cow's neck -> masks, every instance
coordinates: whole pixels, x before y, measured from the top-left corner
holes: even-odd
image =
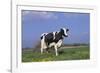
[[[58,34],[60,36],[58,37],[63,37],[61,30]]]
[[[60,32],[56,34],[55,39],[56,40],[57,40],[63,39],[62,33]]]

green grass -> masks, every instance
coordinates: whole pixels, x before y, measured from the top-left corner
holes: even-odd
[[[26,50],[22,52],[22,62],[42,62],[46,61],[44,62],[49,61],[58,61],[71,60],[80,60],[89,59],[90,58],[90,54],[89,47],[87,46],[83,47],[79,47],[75,48],[77,47],[73,48],[65,48],[60,50],[59,48],[58,52],[59,50],[59,55],[57,56],[55,56],[55,51],[50,51],[50,53],[46,53],[45,51],[42,55],[40,52],[34,52],[31,50]]]

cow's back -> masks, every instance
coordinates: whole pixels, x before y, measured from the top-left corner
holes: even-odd
[[[48,45],[53,42],[53,34],[51,33],[47,34],[45,37],[45,41]]]

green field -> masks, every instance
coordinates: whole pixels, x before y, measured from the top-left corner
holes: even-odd
[[[88,46],[82,46],[78,47],[74,47],[70,48],[72,47],[68,48],[68,46],[66,49],[66,47],[59,49],[58,48],[59,55],[57,56],[55,56],[55,52],[56,51],[52,50],[48,53],[44,52],[42,55],[40,52],[34,52],[32,49],[28,50],[30,49],[26,50],[22,50],[22,62],[40,62],[53,61],[57,61],[72,60],[83,60],[91,58],[90,57],[90,50]]]

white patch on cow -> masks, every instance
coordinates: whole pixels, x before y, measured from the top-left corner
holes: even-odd
[[[44,36],[48,34],[49,33],[45,33],[41,34],[41,36]]]
[[[68,35],[65,28],[63,28],[65,36],[67,36]]]
[[[56,45],[58,49],[62,44],[62,40],[59,40],[57,43],[53,42],[49,44],[49,47],[52,47]]]
[[[49,44],[49,48],[50,47],[56,46],[54,45],[57,43],[53,42]]]
[[[60,40],[56,43],[57,47],[60,47],[62,44],[62,40]]]
[[[56,32],[53,32],[53,39],[55,39],[55,36]]]

